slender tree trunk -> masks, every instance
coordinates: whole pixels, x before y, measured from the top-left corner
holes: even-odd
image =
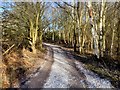
[[[86,36],[84,34],[82,42],[82,53],[84,53],[85,44]]]
[[[118,18],[117,28],[117,32],[118,32],[117,36],[118,40],[117,38],[118,45],[117,50],[117,57],[120,58],[120,18]]]
[[[77,19],[78,31],[78,38],[79,50],[80,54],[82,50],[81,39],[81,34],[82,30],[81,29],[82,17],[82,12],[83,12],[82,8],[82,4],[79,2],[77,2]],[[80,11],[80,9],[81,9],[81,10]]]
[[[88,19],[90,17],[87,17],[86,8],[86,6],[85,7],[85,24],[81,31],[82,31],[83,36],[82,40],[81,49],[81,53],[84,52],[85,48],[84,50],[85,46],[84,48],[85,45],[86,35],[86,30]],[[82,18],[79,20],[82,21]],[[83,16],[82,12],[81,10],[81,13]],[[86,2],[85,4],[86,5]]]
[[[53,28],[52,36],[52,40],[54,43],[55,39],[55,35],[54,30]]]
[[[36,50],[35,45],[37,40],[38,32],[38,27],[39,15],[39,11],[36,16],[35,28],[34,29],[34,25],[31,19],[30,20],[30,36],[32,39],[32,45],[31,46],[33,53],[36,53]]]
[[[107,55],[105,51],[106,49],[106,38],[104,34],[103,37],[103,55]]]
[[[93,38],[91,38],[91,43],[90,41],[91,46],[90,44],[91,48],[89,49],[93,50]]]
[[[113,28],[112,37],[111,48],[110,56],[111,55],[112,57],[113,53],[113,49],[114,41],[115,30]]]
[[[69,42],[72,47],[72,35],[70,31],[69,36]]]
[[[99,49],[100,53],[99,51],[100,55],[100,57],[101,57],[105,56],[103,54],[103,24],[106,24],[104,23],[106,22],[103,23],[103,18],[106,19],[102,16],[104,15],[105,5],[105,0],[102,0],[101,10],[100,15],[100,35],[99,40],[100,42],[99,43],[100,47],[99,45],[100,51]]]
[[[59,44],[61,41],[61,33],[59,29]]]
[[[35,42],[36,42],[38,34],[38,28],[39,30],[38,25],[39,18],[39,14],[38,12],[36,18],[36,22],[35,35]]]
[[[42,36],[43,34],[41,30],[40,37],[40,49],[42,49]]]
[[[74,42],[73,40],[74,46],[74,52],[76,52],[76,46],[77,42],[76,37],[76,32],[75,31],[76,31],[74,27],[74,35],[73,38]]]
[[[35,55],[36,52],[35,43],[31,45],[33,46],[31,47],[32,49],[32,51]]]
[[[76,30],[75,23],[76,25],[75,20],[75,8],[76,7],[72,8],[72,16],[74,20],[73,21],[73,38],[74,48],[74,52],[76,52],[76,46],[77,42],[76,37]],[[72,4],[73,4],[74,7],[75,5],[75,0],[74,0]]]
[[[92,31],[93,42],[94,50],[94,54],[97,55],[98,59],[99,58],[99,54],[98,43],[98,37],[97,32],[96,32],[94,23],[93,18],[94,18],[93,15],[93,11],[91,2],[89,0],[88,5],[89,9],[90,23],[92,28],[91,33]]]
[[[35,34],[33,24],[32,20],[30,20],[30,35],[32,39],[31,46],[33,54],[34,53],[36,53],[35,44],[35,36],[34,32]]]
[[[66,39],[65,34],[66,36],[64,29],[63,31],[63,38],[65,45],[66,43]]]
[[[106,36],[104,35],[106,35],[105,31],[106,29],[105,22],[106,18],[105,13],[106,13],[106,9],[104,10],[103,19],[103,28],[104,32],[103,39],[103,56],[108,54],[105,52],[106,48]]]

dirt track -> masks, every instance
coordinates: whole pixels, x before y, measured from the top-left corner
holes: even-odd
[[[51,66],[53,62],[53,52],[52,48],[48,47],[46,47],[47,49],[47,54],[45,58],[44,64],[41,66],[40,65],[40,69],[39,67],[36,72],[33,74],[35,75],[33,75],[28,79],[23,83],[25,84],[21,84],[21,88],[42,88],[44,84],[45,83],[48,76],[51,70]]]
[[[56,45],[55,45],[44,43],[44,44],[47,49],[47,53],[44,64],[41,67],[34,75],[21,86],[23,88],[113,88],[110,82],[104,79],[102,79],[99,77],[94,73],[84,68],[84,65],[80,62],[74,59],[72,54],[66,50],[62,49],[60,46]]]

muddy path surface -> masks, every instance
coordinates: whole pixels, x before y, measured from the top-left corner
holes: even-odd
[[[37,72],[33,74],[31,78],[24,83],[25,84],[21,86],[23,87],[30,88],[113,88],[113,87],[109,81],[101,78],[91,71],[87,70],[81,62],[76,60],[73,55],[69,51],[65,50],[61,47],[57,45],[47,44],[49,43],[44,43],[44,45],[47,49],[47,53],[45,62]],[[52,58],[49,57],[51,56]]]
[[[54,62],[52,66],[51,71],[48,78],[47,79],[45,85],[44,83],[44,88],[85,88],[85,86],[80,81],[84,79],[84,75],[79,73],[80,72],[76,69],[75,65],[74,60],[71,59],[71,55],[70,54],[66,54],[68,53],[64,50],[60,48],[62,47],[56,45],[48,44],[44,43],[49,46],[53,49],[54,55],[53,54]]]
[[[45,45],[44,47],[47,49],[47,52],[44,63],[42,63],[44,64],[40,66],[40,67],[36,69],[36,71],[31,74],[30,77],[24,80],[20,83],[20,88],[42,88],[44,84],[46,81],[46,80],[48,77],[51,70],[51,67],[53,63],[54,58],[53,60],[53,51],[51,47],[50,49],[50,47]]]

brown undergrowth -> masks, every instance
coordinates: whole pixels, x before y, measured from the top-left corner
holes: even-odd
[[[10,87],[14,88],[12,87],[16,88],[20,86],[21,80],[27,78],[34,70],[38,68],[43,64],[44,60],[44,58],[45,54],[43,52],[39,51],[38,50],[36,54],[34,54],[28,50],[24,49],[23,50],[19,50],[12,52],[8,54],[3,57],[3,61],[2,64],[4,65],[1,65],[3,69],[2,74],[2,88],[8,88]]]

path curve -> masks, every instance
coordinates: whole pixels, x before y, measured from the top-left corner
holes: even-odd
[[[65,50],[61,47],[57,45],[47,44],[49,43],[44,43],[44,46],[48,49],[45,62],[37,73],[36,73],[26,82],[25,83],[22,87],[33,88],[113,88],[113,87],[109,81],[101,78],[91,71],[85,68],[83,63],[74,59],[72,54],[69,52]],[[52,56],[52,58],[49,57]]]
[[[69,51],[62,49],[64,48],[57,45],[54,45],[45,43],[45,45],[46,45],[52,48],[54,53],[53,59],[54,57],[54,62],[52,66],[51,71],[48,78],[47,79],[46,83],[44,84],[44,88],[114,88],[110,82],[106,79],[101,78],[95,73],[85,68],[84,64],[82,62],[78,61],[73,57],[75,55],[72,55]]]
[[[82,82],[81,84],[81,79],[82,81],[84,77],[81,75],[79,73],[75,67],[75,65],[74,61],[70,59],[70,57],[66,55],[66,51],[62,50],[60,47],[60,46],[50,44],[44,43],[46,45],[52,48],[54,53],[53,59],[54,57],[54,62],[52,66],[51,71],[47,80],[45,84],[44,83],[44,88],[83,88],[84,86]]]

